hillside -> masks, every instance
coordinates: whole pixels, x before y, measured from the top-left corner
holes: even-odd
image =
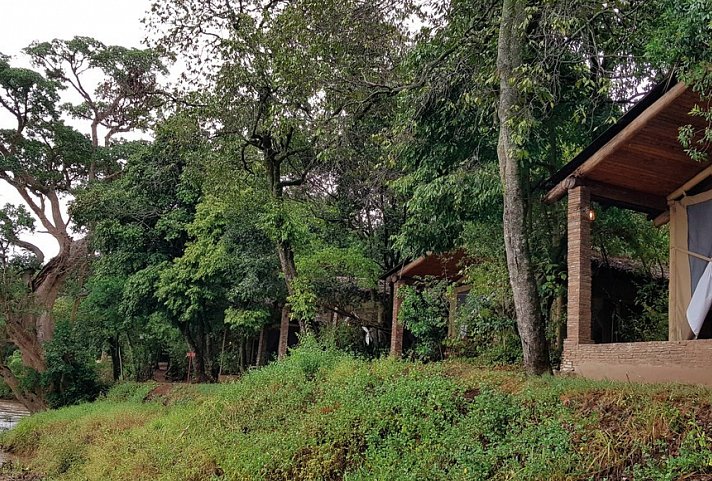
[[[360,480],[601,479],[712,479],[712,455],[709,446],[712,429],[712,391],[691,387],[618,384],[557,377],[526,379],[519,371],[488,369],[456,361],[424,365],[390,360],[364,361],[309,345],[295,350],[287,360],[253,372],[230,385],[188,385],[122,384],[98,402],[46,412],[27,419],[2,438],[2,444],[19,458],[31,472],[44,474],[51,480]]]

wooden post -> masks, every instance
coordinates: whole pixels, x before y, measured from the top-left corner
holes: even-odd
[[[590,207],[590,194],[586,186],[578,186],[569,190],[568,197],[568,294],[567,317],[567,340],[575,344],[581,344],[592,343],[591,294],[591,221],[586,214]]]
[[[398,314],[401,303],[401,299],[399,298],[398,291],[401,284],[402,286],[402,281],[398,280],[393,283],[393,313],[392,326],[391,339],[390,356],[399,358],[402,356],[403,344],[404,326],[398,320]]]

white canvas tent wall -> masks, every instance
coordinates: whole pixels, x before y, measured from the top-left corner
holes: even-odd
[[[708,261],[712,256],[712,190],[691,196],[686,196],[679,200],[670,202],[670,274],[669,307],[669,340],[675,341],[693,339],[700,331],[704,324],[711,322],[708,315],[712,301],[712,264]]]

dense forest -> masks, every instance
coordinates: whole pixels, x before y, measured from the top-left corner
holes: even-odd
[[[282,356],[296,343],[311,335],[365,357],[376,357],[388,351],[390,301],[381,274],[428,252],[465,251],[472,261],[463,272],[473,289],[459,319],[467,338],[446,340],[448,285],[424,279],[422,288],[404,291],[402,318],[413,337],[407,356],[425,361],[442,358],[446,351],[499,363],[522,363],[530,374],[549,373],[559,357],[566,275],[565,207],[541,203],[543,183],[655,85],[673,75],[693,85],[706,99],[711,89],[712,5],[706,0],[413,1],[409,0],[153,0],[146,15],[146,49],[125,48],[84,37],[33,42],[22,53],[34,68],[17,67],[15,59],[0,54],[0,179],[25,201],[0,210],[0,308],[3,378],[7,391],[33,411],[94,399],[116,380],[150,380],[159,364],[167,364],[167,379],[214,383],[223,374],[237,375]],[[645,272],[667,261],[667,231],[656,228],[642,215],[609,207],[594,225],[594,248],[604,257],[624,256]],[[643,280],[636,301],[646,317],[630,330],[650,330],[667,308],[655,280]],[[59,253],[50,258],[31,240],[39,231],[55,238]],[[685,146],[693,157],[702,158],[712,133],[708,128],[701,143]],[[694,114],[712,120],[703,105]]]

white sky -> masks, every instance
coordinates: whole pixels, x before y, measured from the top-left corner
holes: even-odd
[[[29,68],[29,64],[20,51],[33,41],[48,41],[56,38],[69,39],[75,36],[88,36],[110,45],[120,45],[128,47],[140,47],[145,34],[140,20],[149,6],[149,0],[0,0],[0,52],[13,57],[11,64]],[[57,253],[57,246],[50,235],[37,234],[30,239],[44,251],[48,259]],[[19,196],[5,183],[0,183],[0,205],[20,202]],[[8,118],[0,115],[0,127],[7,127]]]

